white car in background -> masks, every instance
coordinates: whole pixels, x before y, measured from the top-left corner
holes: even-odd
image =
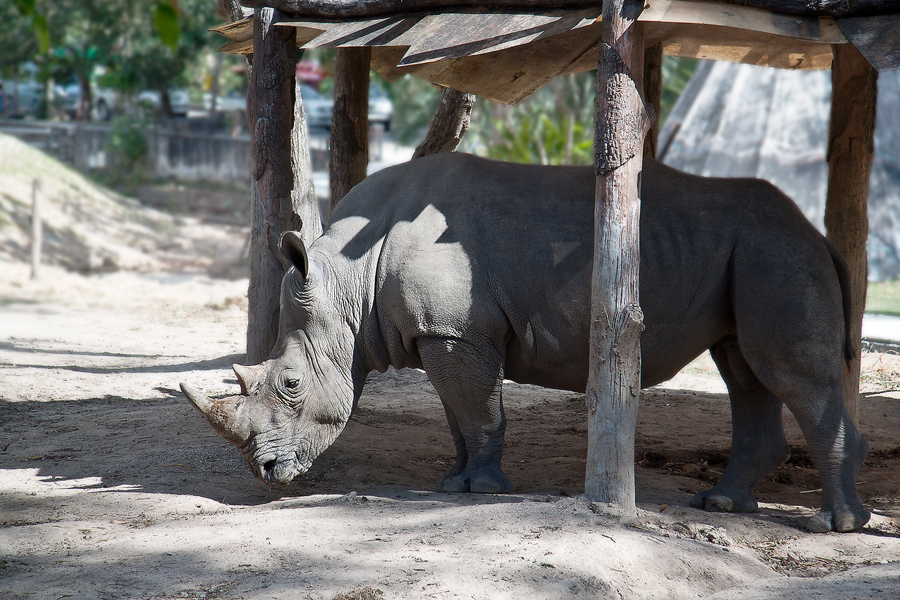
[[[372,83],[369,90],[369,120],[370,124],[382,124],[385,131],[389,131],[394,108],[391,100],[386,91],[379,85]]]
[[[114,90],[94,86],[92,90],[93,117],[100,121],[108,121],[114,112],[122,112],[123,99],[121,94]],[[65,113],[72,119],[76,119],[81,96],[81,86],[76,82],[62,86],[62,107]]]
[[[92,116],[99,121],[109,121],[114,114],[127,112],[134,101],[129,102],[125,96],[116,90],[95,86],[92,90]],[[70,118],[75,118],[81,97],[81,89],[79,83],[72,83],[63,87],[63,97],[62,102],[63,108]],[[190,107],[189,95],[185,91],[178,89],[170,89],[169,94],[173,117],[186,117]],[[156,111],[160,110],[161,102],[161,95],[159,91],[147,90],[140,93],[137,98],[138,104],[142,104]]]
[[[334,104],[331,98],[325,96],[310,86],[305,84],[299,84],[299,87],[303,105],[309,127],[314,127],[331,128],[333,109]]]
[[[186,117],[190,108],[190,99],[188,93],[184,90],[173,88],[169,88],[168,93],[172,115],[176,117]],[[150,106],[153,110],[158,111],[161,109],[161,92],[157,90],[144,90],[138,96],[138,103]]]
[[[36,113],[43,100],[45,84],[37,80],[38,72],[38,67],[32,63],[25,63],[19,66],[19,78],[8,78],[0,79],[0,115],[8,117],[22,117]],[[51,89],[51,94],[57,96],[61,94],[58,88]]]
[[[308,125],[317,128],[331,128],[334,102],[332,98],[323,94],[307,84],[301,83],[299,87]],[[383,124],[385,131],[389,130],[391,120],[393,116],[393,104],[384,89],[376,84],[372,84],[370,88],[369,103],[369,122],[375,124]],[[228,94],[217,97],[216,106],[218,111],[223,112],[238,110],[246,111],[246,99],[243,95]],[[204,97],[204,109],[209,110],[211,103],[211,95],[207,93]]]

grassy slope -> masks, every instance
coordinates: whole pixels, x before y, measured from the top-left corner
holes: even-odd
[[[109,268],[155,268],[155,261],[146,254],[148,250],[168,242],[175,237],[176,229],[172,217],[142,206],[138,202],[115,193],[93,182],[68,166],[12,137],[0,133],[0,261],[24,262],[28,260],[30,243],[32,188],[35,178],[41,179],[43,192],[44,262],[79,271],[105,270]]]
[[[866,306],[866,312],[892,315],[900,317],[900,280],[891,280],[893,281],[873,282],[869,283],[868,288]]]

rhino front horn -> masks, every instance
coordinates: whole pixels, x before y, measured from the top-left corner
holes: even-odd
[[[227,399],[216,402],[201,394],[192,388],[182,383],[180,386],[182,391],[189,401],[202,413],[217,432],[226,439],[239,446],[245,443],[249,438],[249,427],[237,417],[237,402],[233,399]]]

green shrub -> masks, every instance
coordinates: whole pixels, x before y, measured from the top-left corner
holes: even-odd
[[[122,115],[114,119],[104,148],[109,158],[109,164],[113,175],[135,176],[139,175],[148,152],[149,146],[147,139],[143,132],[143,123],[136,121],[131,117]]]

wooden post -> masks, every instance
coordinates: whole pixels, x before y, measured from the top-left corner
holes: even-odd
[[[643,138],[649,125],[640,90],[643,73],[643,38],[641,26],[635,22],[642,9],[642,2],[631,0],[606,0],[603,7],[603,23],[597,78],[595,161],[597,180],[595,195],[595,248],[592,279],[589,375],[586,393],[588,412],[588,450],[585,489],[588,499],[609,504],[626,516],[635,512],[634,467],[634,439],[640,388],[640,335],[643,329],[643,316],[639,306],[639,246],[640,184]]]
[[[663,58],[662,43],[646,47],[644,54],[643,94],[647,105],[651,106],[654,110],[653,123],[644,141],[644,158],[656,158],[658,154],[658,142],[660,127],[661,104],[663,88],[662,66]]]
[[[877,72],[851,44],[835,44],[833,48],[834,55],[832,75],[833,87],[828,150],[829,175],[825,214],[827,237],[844,256],[850,268],[852,297],[851,342],[856,355],[851,363],[850,374],[843,377],[842,384],[846,406],[852,418],[858,423],[858,414],[862,320],[865,307],[867,284],[867,265],[866,244],[868,233],[867,202],[869,178],[874,151],[874,135],[877,92]]]
[[[425,137],[421,144],[417,147],[413,155],[413,159],[432,154],[446,152],[453,152],[458,146],[470,126],[471,114],[476,98],[474,94],[465,93],[449,88],[444,88],[439,104]]]
[[[248,120],[251,136],[251,176],[258,194],[258,201],[254,202],[251,213],[250,274],[248,293],[247,361],[252,365],[264,361],[271,351],[277,338],[280,286],[284,271],[281,263],[274,251],[282,233],[291,225],[291,192],[293,187],[291,142],[295,99],[295,79],[296,29],[291,27],[275,27],[282,13],[272,8],[261,8],[254,17],[254,67],[251,71],[248,95]]]
[[[33,181],[32,218],[31,253],[31,280],[37,280],[40,278],[40,270],[42,247],[42,180],[36,177]]]
[[[353,187],[365,178],[368,164],[368,112],[371,53],[371,47],[361,48],[340,48],[336,50],[335,65],[335,85],[334,108],[332,122],[330,164],[331,210]]]

